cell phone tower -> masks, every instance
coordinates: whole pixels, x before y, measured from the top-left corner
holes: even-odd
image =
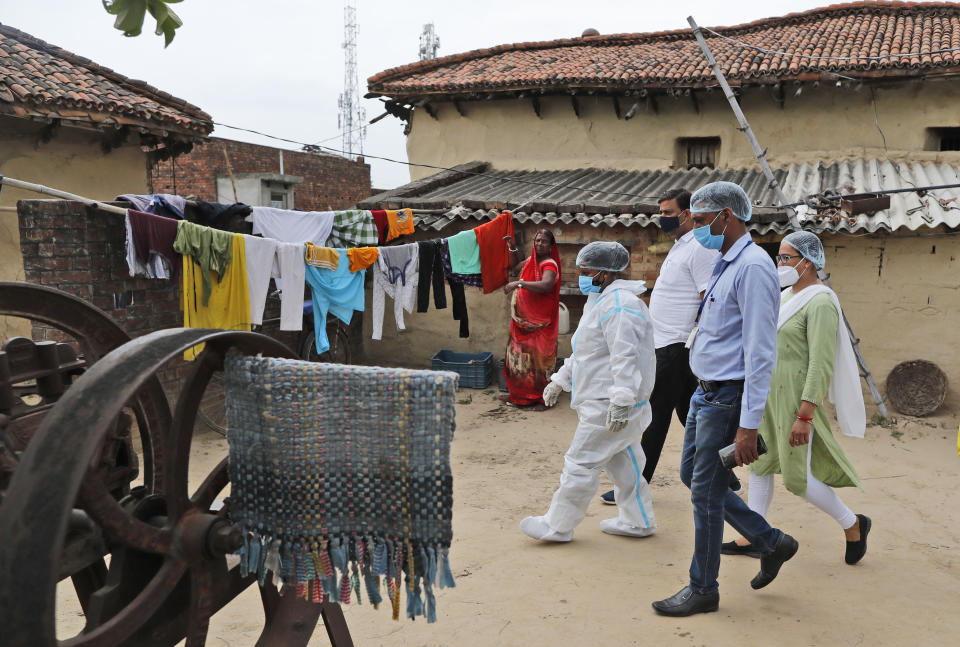
[[[361,103],[357,57],[357,48],[359,28],[357,17],[357,0],[346,0],[344,10],[344,41],[342,45],[344,52],[344,91],[339,97],[339,110],[338,127],[342,134],[341,150],[349,159],[363,154],[363,145],[366,133],[366,115]]]
[[[419,60],[428,60],[437,58],[437,52],[440,46],[440,41],[433,23],[428,23],[423,26],[423,30],[420,37]]]

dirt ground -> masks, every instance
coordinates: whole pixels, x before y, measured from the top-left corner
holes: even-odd
[[[616,512],[596,498],[570,544],[546,544],[529,539],[517,529],[522,517],[546,512],[576,420],[566,395],[556,408],[538,414],[501,406],[494,391],[461,390],[452,460],[455,480],[454,541],[450,556],[458,587],[437,592],[438,622],[391,621],[388,607],[345,606],[345,616],[357,646],[616,645],[792,646],[821,645],[940,645],[953,643],[960,628],[956,607],[960,594],[960,505],[960,460],[957,456],[957,418],[952,412],[925,419],[902,419],[893,427],[870,426],[865,440],[839,438],[862,478],[866,490],[844,489],[840,494],[850,507],[873,518],[868,554],[857,567],[843,564],[844,534],[828,516],[782,489],[780,480],[769,519],[799,539],[801,549],[771,586],[755,592],[748,585],[759,566],[756,559],[723,556],[720,577],[720,612],[681,619],[658,617],[649,603],[672,594],[685,584],[693,543],[693,524],[688,492],[677,476],[683,429],[675,420],[652,486],[659,531],[651,538],[633,539],[603,535],[598,523]],[[253,646],[263,624],[259,595],[252,587],[212,619],[207,645]],[[225,440],[212,433],[197,436],[191,460],[192,480],[200,481],[226,452]],[[68,636],[83,623],[79,614],[62,595],[58,633]],[[329,645],[320,625],[309,645]]]

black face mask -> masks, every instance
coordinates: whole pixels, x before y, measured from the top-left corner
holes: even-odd
[[[664,216],[662,214],[659,218],[659,226],[665,233],[669,233],[677,229],[681,225],[680,216]]]
[[[665,233],[669,233],[677,229],[680,225],[680,220],[678,216],[659,216],[659,226]]]

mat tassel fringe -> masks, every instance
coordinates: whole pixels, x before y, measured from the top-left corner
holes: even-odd
[[[231,488],[231,519],[246,531],[240,554],[242,575],[256,574],[262,587],[268,576],[296,591],[296,596],[313,601],[362,602],[361,588],[376,609],[387,597],[395,620],[400,618],[401,589],[406,589],[404,616],[437,621],[435,587],[455,587],[448,554],[452,535],[452,478],[449,462],[449,446],[454,431],[455,373],[333,365],[235,355],[227,357],[225,369]]]

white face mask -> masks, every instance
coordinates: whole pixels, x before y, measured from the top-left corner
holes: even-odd
[[[782,289],[790,287],[796,284],[809,267],[805,269],[803,273],[798,273],[795,266],[779,266],[777,268],[780,285]]]
[[[795,284],[799,281],[800,276],[795,267],[791,266],[779,266],[777,269],[781,289],[793,286]]]

